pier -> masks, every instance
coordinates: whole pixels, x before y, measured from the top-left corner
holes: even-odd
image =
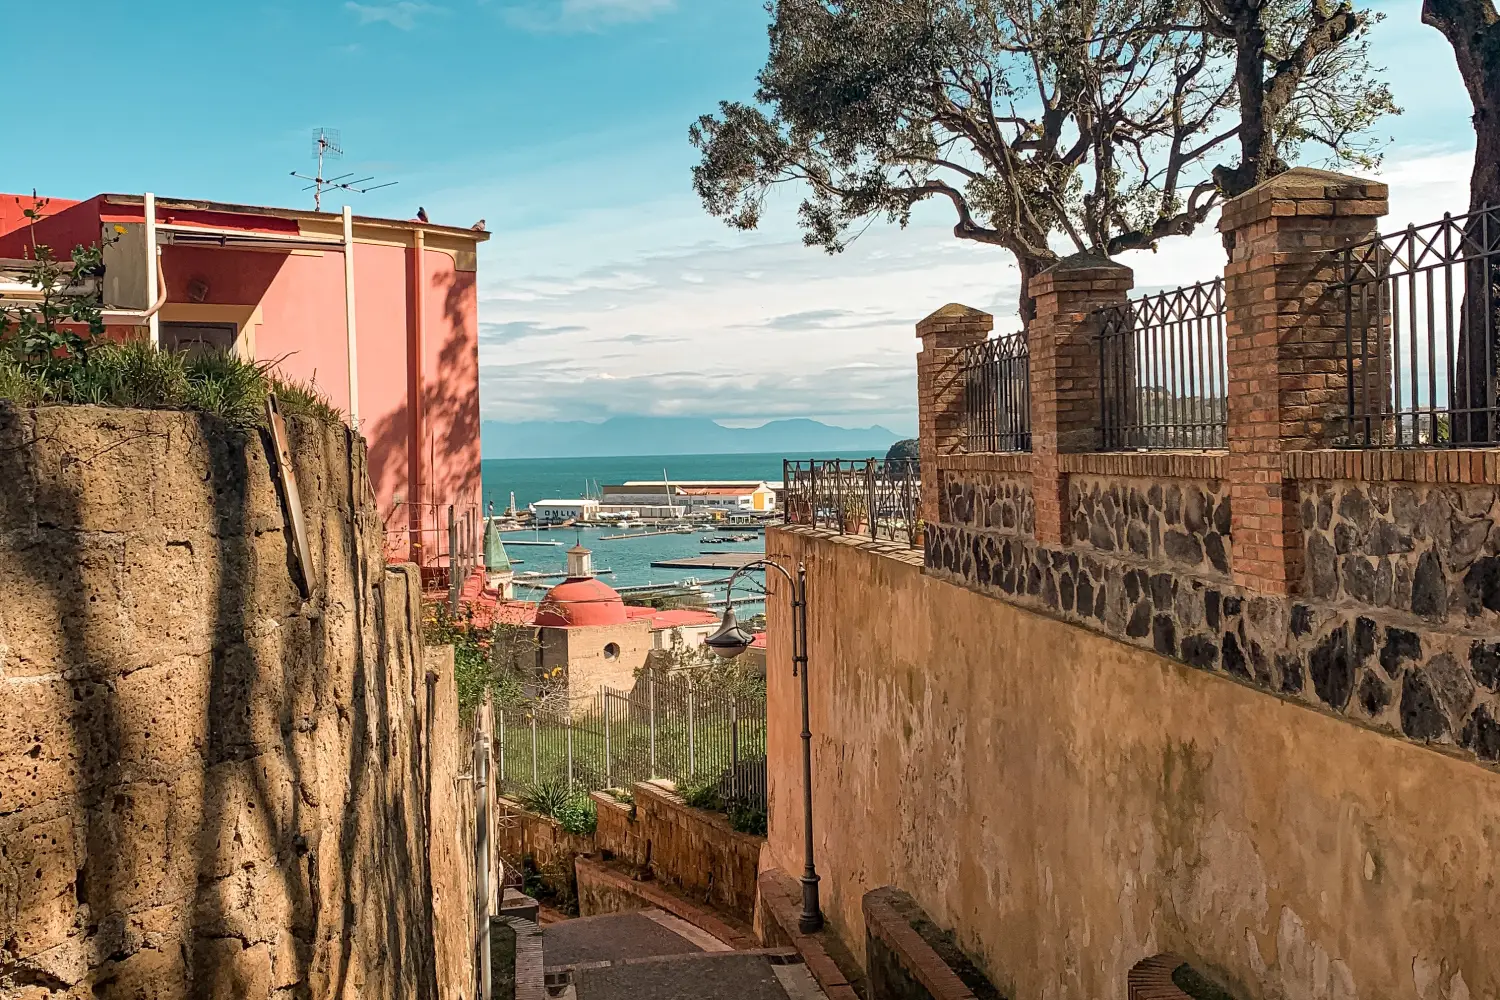
[[[651,566],[655,568],[735,570],[765,558],[763,552],[717,552],[700,554],[700,556],[652,562]]]

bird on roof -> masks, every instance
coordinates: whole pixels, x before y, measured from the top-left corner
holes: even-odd
[[[426,223],[430,221],[424,207],[419,206],[417,213],[417,218],[419,222]]]
[[[486,227],[486,220],[482,219],[471,226],[470,228],[475,231],[485,231]]]

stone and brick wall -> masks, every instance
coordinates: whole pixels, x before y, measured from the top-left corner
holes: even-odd
[[[1486,996],[1500,993],[1491,929],[1500,918],[1500,889],[1485,875],[1493,855],[1492,819],[1500,808],[1500,775],[1474,764],[1454,740],[1436,751],[1400,731],[1403,685],[1429,727],[1455,729],[1492,692],[1453,683],[1439,644],[1457,659],[1479,636],[1422,634],[1420,658],[1393,624],[1360,625],[1360,614],[1117,565],[1103,572],[1106,623],[1042,607],[1039,601],[946,580],[912,551],[790,526],[768,532],[768,554],[807,567],[815,851],[828,927],[871,968],[863,898],[888,884],[908,892],[1006,996],[1121,997],[1136,962],[1170,951],[1242,999]],[[767,867],[800,873],[802,852],[800,679],[791,675],[787,595],[774,593],[768,605],[768,770],[771,817]],[[1373,672],[1394,697],[1380,718],[1367,721],[1358,694]],[[1098,557],[1069,551],[1083,573],[1104,569]],[[1073,565],[1054,566],[1046,563],[1059,596]],[[1295,655],[1272,643],[1289,634]]]
[[[79,407],[16,409],[0,405],[0,822],[0,994],[28,997],[458,998],[470,994],[471,881],[462,787],[451,780],[463,761],[451,659],[423,651],[417,571],[383,565],[381,523],[365,477],[363,450],[340,428],[291,420],[291,444],[313,558],[311,599],[303,600],[291,575],[289,529],[262,437],[198,415]]]
[[[1087,416],[1098,409],[1098,382],[1078,344],[1092,335],[1084,308],[1124,300],[1129,270],[1077,257],[1058,265],[1031,331],[1034,454],[971,455],[959,433],[929,460],[940,485],[940,520],[926,528],[926,562],[933,575],[1067,619],[1186,663],[1388,732],[1493,764],[1500,762],[1495,634],[1500,623],[1500,457],[1487,451],[1351,452],[1326,450],[1339,436],[1341,307],[1327,285],[1327,249],[1370,235],[1385,204],[1385,187],[1319,171],[1295,170],[1228,204],[1221,225],[1231,258],[1226,270],[1230,444],[1227,452],[1093,454]],[[1053,495],[1061,500],[1056,526],[1045,509]]]

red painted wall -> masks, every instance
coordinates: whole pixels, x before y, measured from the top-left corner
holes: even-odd
[[[442,503],[451,500],[477,503],[480,498],[480,415],[478,391],[477,292],[474,272],[456,270],[453,257],[446,253],[428,250],[425,255],[426,276],[424,386],[429,455],[435,454],[435,466],[431,471],[432,492]]]
[[[405,556],[406,513],[395,502],[478,504],[481,499],[476,274],[456,269],[454,258],[445,251],[425,250],[421,266],[424,336],[422,396],[425,432],[419,443],[425,482],[419,496],[414,496],[409,474],[411,409],[408,350],[415,321],[413,251],[401,246],[357,244],[354,253],[361,431],[369,444],[370,477],[383,513],[398,542],[387,550]],[[201,280],[208,289],[203,305],[261,306],[261,323],[255,331],[256,360],[275,360],[282,377],[311,383],[336,407],[348,413],[347,341],[343,256],[340,252],[288,253],[173,246],[165,248],[162,259],[169,304],[189,303],[188,285]],[[61,249],[99,239],[101,222],[142,221],[140,206],[110,206],[98,198],[70,204],[38,225],[38,239]],[[295,219],[160,209],[159,221],[258,231],[298,231]],[[18,256],[30,237],[14,229],[18,211],[6,215],[6,196],[0,194],[0,256]],[[110,327],[109,336],[119,339],[129,334],[129,327]],[[427,524],[445,524],[445,516],[427,511]]]
[[[100,197],[77,203],[64,199],[51,199],[43,211],[45,217],[35,225],[35,238],[38,243],[50,246],[57,260],[68,260],[75,246],[97,244],[101,238]],[[33,233],[22,213],[33,205],[32,195],[0,194],[0,257],[11,258],[29,257]]]

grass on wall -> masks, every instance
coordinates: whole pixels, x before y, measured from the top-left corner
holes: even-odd
[[[20,405],[76,404],[208,412],[242,427],[261,423],[267,394],[275,393],[284,415],[312,417],[330,423],[342,422],[342,414],[328,403],[313,386],[280,378],[270,362],[249,362],[225,351],[192,355],[160,350],[142,342],[100,344],[81,354],[38,364],[0,343],[0,399]]]

